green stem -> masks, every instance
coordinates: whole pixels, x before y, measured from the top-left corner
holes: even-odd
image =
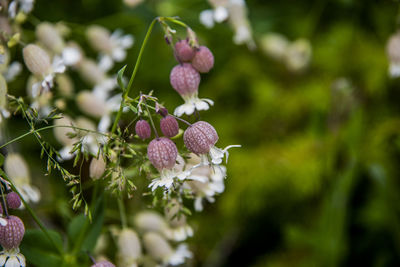
[[[155,24],[159,19],[158,17],[154,19],[153,20],[148,29],[141,47],[139,53],[138,57],[135,64],[132,74],[127,87],[125,91],[123,92],[122,101],[114,122],[112,127],[111,134],[112,134],[116,131],[118,124],[119,121],[121,117],[123,109],[123,103],[126,99],[129,94],[132,87],[133,82],[139,67],[144,50]]]
[[[80,130],[93,133],[99,134],[104,136],[108,136],[107,135],[96,131],[91,130],[73,126],[69,125],[50,125],[52,126],[48,126],[30,131],[9,141],[4,144],[0,146],[0,149],[17,141],[29,135],[38,133],[38,132],[49,129],[56,128],[69,128],[77,130]]]
[[[121,220],[122,228],[126,228],[127,226],[127,218],[126,216],[124,203],[122,197],[118,197],[117,199],[119,211]]]
[[[146,100],[144,102],[146,110],[148,114],[148,116],[150,120],[151,124],[157,139],[159,138],[159,136],[153,120],[152,117],[152,116],[148,108],[148,106]]]
[[[58,251],[62,256],[64,253],[63,248],[57,245],[57,244],[53,239],[45,227],[33,210],[25,200],[23,197],[3,170],[0,169],[0,174],[3,178],[9,182],[12,189],[15,192],[19,195],[24,206],[30,214],[41,230],[46,236],[52,244]]]

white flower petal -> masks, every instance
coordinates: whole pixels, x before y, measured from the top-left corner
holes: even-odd
[[[214,11],[210,9],[209,9],[201,12],[199,16],[200,23],[204,25],[207,28],[212,28],[214,25]]]
[[[111,119],[109,115],[104,115],[101,119],[98,126],[98,131],[102,133],[106,133],[111,124]]]
[[[62,57],[63,61],[66,66],[72,66],[78,63],[82,59],[82,55],[78,48],[72,47],[65,47],[62,52]]]
[[[224,6],[220,6],[216,8],[215,9],[213,14],[216,22],[220,23],[226,20],[227,19],[229,14],[227,8],[223,7]]]

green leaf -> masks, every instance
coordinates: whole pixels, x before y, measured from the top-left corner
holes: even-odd
[[[56,248],[42,231],[38,229],[30,229],[25,232],[23,240],[20,246],[21,252],[26,258],[28,262],[33,264],[36,266],[60,266],[63,261],[62,255],[59,254]],[[55,242],[57,246],[63,248],[63,242],[61,236],[55,231],[51,230],[47,230],[50,235]]]
[[[125,87],[123,81],[123,75],[125,70],[127,66],[126,64],[124,67],[119,70],[117,76],[117,80],[118,84],[122,90],[123,91],[125,91]]]
[[[0,154],[0,166],[2,166],[4,162],[4,155]]]

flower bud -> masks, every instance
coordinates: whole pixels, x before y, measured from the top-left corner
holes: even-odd
[[[3,248],[6,249],[18,248],[23,238],[25,231],[24,225],[21,219],[15,216],[10,216],[7,220],[7,225],[4,226],[0,226],[0,243]]]
[[[62,50],[64,46],[64,42],[57,29],[51,24],[47,22],[44,22],[39,24],[36,28],[36,35],[39,41],[48,49],[56,53],[60,53]]]
[[[85,81],[92,85],[95,85],[106,79],[106,76],[104,71],[98,67],[98,65],[92,60],[85,59],[80,62],[79,66],[79,70],[80,74]]]
[[[170,115],[168,115],[166,116],[160,120],[160,127],[163,134],[167,137],[173,137],[177,135],[179,131],[179,125],[176,119],[172,116]]]
[[[201,73],[206,73],[210,71],[213,67],[214,63],[214,57],[212,53],[208,48],[204,46],[200,46],[198,51],[196,51],[196,53],[192,61],[192,65],[195,69]]]
[[[96,95],[89,91],[81,91],[77,96],[77,103],[80,109],[87,114],[94,117],[99,118],[106,114],[106,105],[103,99],[100,98],[96,96]]]
[[[147,154],[150,161],[153,165],[156,168],[160,171],[163,169],[172,169],[175,165],[178,154],[177,148],[175,144],[170,139],[163,137],[157,138],[152,140],[149,144],[147,150]]]
[[[184,62],[188,62],[192,60],[195,55],[196,52],[194,48],[191,46],[190,45],[187,40],[181,40],[175,44],[175,49],[176,55],[179,61]]]
[[[175,66],[171,71],[170,76],[170,82],[173,88],[181,95],[186,95],[191,94],[197,92],[200,82],[200,74],[193,68],[191,64],[187,63],[183,63],[185,64]]]
[[[90,176],[91,178],[96,180],[100,178],[101,178],[105,171],[106,165],[106,163],[102,156],[103,155],[99,155],[99,158],[93,158],[90,164],[89,171]]]
[[[104,260],[104,261],[97,262],[97,263],[92,265],[91,267],[115,267],[115,265],[108,261]]]
[[[136,232],[130,229],[126,228],[122,230],[118,236],[117,244],[118,250],[118,255],[122,262],[134,261],[141,257],[142,251],[141,244],[138,236]],[[129,265],[125,265],[123,266],[127,266]]]
[[[147,232],[149,233],[144,234],[143,239],[144,245],[146,249],[146,250],[150,255],[150,256],[156,260],[161,261],[167,261],[171,256],[174,252],[173,249],[167,241],[160,235],[156,233],[152,232]]]
[[[135,131],[138,136],[143,140],[144,140],[151,137],[151,128],[149,124],[146,120],[138,120],[135,126]]]
[[[86,34],[90,44],[95,50],[104,52],[111,51],[112,51],[112,45],[110,41],[111,33],[105,28],[97,25],[93,25],[88,27]]]
[[[19,154],[15,153],[9,153],[5,159],[4,166],[5,171],[11,180],[29,180],[30,175],[27,163],[26,162]]]
[[[7,194],[6,199],[8,207],[12,209],[18,209],[21,205],[21,200],[19,195],[15,192],[11,192]]]
[[[23,50],[23,55],[24,61],[28,69],[34,74],[38,76],[44,76],[50,72],[51,70],[51,63],[50,58],[46,51],[39,47],[39,46],[32,44],[28,44]]]
[[[165,220],[159,213],[152,211],[144,211],[139,213],[135,216],[134,221],[135,225],[140,232],[158,232],[160,233],[164,231],[168,226]]]
[[[192,152],[198,154],[205,154],[209,152],[211,147],[215,145],[218,140],[218,135],[216,131],[212,125],[204,121],[198,121],[187,128],[184,134],[184,142],[186,147]]]

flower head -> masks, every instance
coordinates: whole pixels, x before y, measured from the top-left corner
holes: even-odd
[[[104,260],[99,262],[98,262],[92,265],[91,267],[114,267],[116,266],[112,263],[108,261]]]
[[[177,135],[179,131],[179,125],[177,121],[173,116],[169,115],[166,116],[160,120],[160,128],[163,134],[167,137],[173,137]]]
[[[136,266],[138,260],[142,255],[142,249],[140,241],[138,236],[136,232],[128,228],[124,228],[118,235],[117,244],[118,252],[117,256],[118,260],[120,266]]]
[[[7,194],[6,199],[8,207],[12,209],[18,209],[21,205],[21,200],[19,195],[15,192],[11,192]]]
[[[182,41],[178,41],[175,45],[176,58],[182,62],[188,62],[192,60],[196,53],[195,49],[191,46],[187,40],[180,40]]]

